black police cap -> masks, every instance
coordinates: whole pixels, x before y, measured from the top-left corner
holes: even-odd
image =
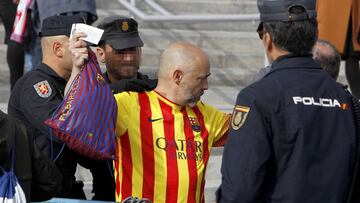
[[[260,14],[260,22],[273,22],[280,21],[284,22],[297,21],[302,21],[316,18],[316,0],[258,0],[257,3]],[[299,6],[305,9],[305,13],[299,14],[291,14],[290,16],[289,10],[295,6]]]
[[[72,24],[77,23],[85,23],[84,19],[79,15],[78,14],[76,15],[58,15],[49,17],[45,19],[44,20],[42,26],[41,32],[39,34],[40,37],[54,36],[59,35],[63,35],[70,36],[70,35]]]
[[[104,33],[101,40],[110,45],[115,49],[118,50],[135,47],[141,47],[144,45],[139,35],[138,30],[138,23],[134,19],[115,15],[116,16],[111,16],[104,19],[98,26],[98,28],[103,29]]]

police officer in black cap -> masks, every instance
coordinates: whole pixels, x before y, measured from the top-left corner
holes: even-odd
[[[104,77],[109,84],[114,93],[118,93],[124,91],[148,91],[154,89],[158,81],[156,80],[149,79],[147,75],[142,74],[138,72],[141,62],[141,48],[144,44],[139,35],[138,28],[138,24],[135,20],[131,18],[114,15],[106,18],[98,25],[98,28],[103,29],[104,33],[102,39],[97,47],[97,51],[100,62],[105,63],[107,71],[104,73]]]
[[[75,177],[76,166],[80,156],[65,146],[61,141],[56,139],[51,133],[49,128],[43,122],[53,115],[53,113],[62,101],[64,96],[64,88],[71,74],[72,68],[71,54],[68,48],[69,39],[72,23],[84,23],[83,19],[78,15],[72,16],[55,16],[49,17],[44,20],[40,35],[43,54],[43,58],[42,62],[37,69],[32,70],[22,77],[16,84],[10,97],[8,111],[10,115],[19,119],[25,124],[30,134],[34,137],[36,145],[44,155],[54,160],[63,175],[62,192],[56,196],[61,197],[82,199],[86,198],[82,189],[82,183],[76,182]],[[109,168],[106,162],[101,166]],[[102,175],[105,176],[111,176],[110,172]],[[87,160],[88,163],[93,160]]]
[[[316,5],[316,0],[258,0],[258,7],[260,11],[260,23],[258,32],[266,50],[266,54],[271,64],[270,71],[260,80],[242,90],[239,94],[234,108],[228,140],[225,146],[221,170],[222,176],[222,182],[217,194],[218,202],[225,203],[260,202],[295,203],[318,203],[322,202],[331,203],[346,202],[353,172],[356,138],[356,129],[354,117],[354,110],[351,104],[351,96],[324,71],[312,58],[311,52],[317,38]]]

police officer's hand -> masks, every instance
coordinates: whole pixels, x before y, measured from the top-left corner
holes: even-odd
[[[88,54],[87,45],[85,41],[79,38],[88,36],[85,33],[81,32],[80,32],[72,35],[72,37],[69,43],[69,49],[72,55],[73,68],[80,70],[80,69],[85,63],[85,62],[88,58]],[[75,70],[73,69],[73,71],[77,71]]]
[[[81,68],[85,63],[85,62],[88,58],[88,54],[87,45],[84,41],[79,38],[88,36],[84,33],[81,32],[73,34],[71,39],[69,42],[69,49],[72,55],[73,68],[72,71],[71,75],[65,87],[64,94],[65,96],[69,90],[70,87],[77,74],[80,72]]]

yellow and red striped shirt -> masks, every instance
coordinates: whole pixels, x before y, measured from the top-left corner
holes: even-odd
[[[151,199],[155,203],[197,203],[204,202],[205,171],[212,146],[226,133],[229,127],[230,116],[206,104],[199,102],[193,107],[188,106],[182,107],[171,102],[154,91],[140,93],[134,92],[125,92],[115,95],[118,108],[118,116],[116,129],[118,158],[115,162],[116,201],[120,202],[127,197],[132,196]]]

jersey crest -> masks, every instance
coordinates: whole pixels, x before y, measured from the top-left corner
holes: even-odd
[[[244,124],[248,114],[250,110],[250,108],[245,106],[236,105],[233,112],[232,118],[231,125],[234,130],[238,130]]]
[[[196,132],[200,132],[201,131],[201,127],[199,122],[197,118],[191,117],[190,116],[189,120],[192,130]]]
[[[45,98],[49,97],[52,93],[52,90],[47,80],[46,80],[39,82],[32,86],[35,88],[35,89],[37,93],[40,97]]]

